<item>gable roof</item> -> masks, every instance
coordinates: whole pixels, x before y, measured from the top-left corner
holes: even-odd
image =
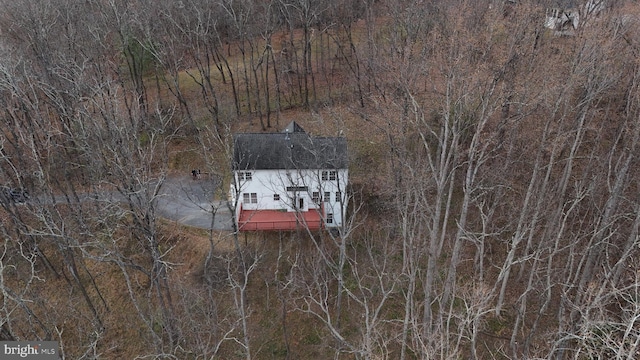
[[[234,135],[233,170],[297,169],[340,169],[347,168],[348,164],[346,137],[310,137],[297,123],[293,122],[282,133],[247,133]]]
[[[297,123],[295,121],[291,121],[285,128],[282,132],[289,133],[300,132],[304,133],[305,132],[303,128]]]

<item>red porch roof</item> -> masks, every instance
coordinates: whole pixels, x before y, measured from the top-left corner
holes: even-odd
[[[286,230],[294,230],[298,228],[303,228],[307,227],[311,230],[316,230],[323,227],[323,220],[321,216],[321,210],[317,209],[310,209],[309,211],[301,212],[291,212],[276,210],[241,210],[238,222],[239,230],[244,231]]]

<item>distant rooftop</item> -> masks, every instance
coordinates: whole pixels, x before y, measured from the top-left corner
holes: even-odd
[[[551,1],[552,6],[553,6],[566,9],[573,8],[577,7],[578,5],[576,1],[574,0],[553,0],[555,1]]]

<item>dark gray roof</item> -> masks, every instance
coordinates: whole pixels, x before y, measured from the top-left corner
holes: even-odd
[[[555,7],[563,9],[569,9],[577,7],[577,2],[574,0],[551,0],[553,1],[549,1],[549,6]]]
[[[233,170],[289,169],[342,169],[348,167],[347,148],[346,137],[310,137],[299,125],[292,123],[296,131],[276,133],[253,133],[235,134],[234,139]]]

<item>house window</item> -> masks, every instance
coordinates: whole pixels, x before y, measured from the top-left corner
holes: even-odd
[[[337,171],[333,170],[335,171],[322,171],[321,174],[321,180],[325,181],[329,180],[330,181],[335,181],[337,178]]]
[[[335,192],[335,201],[338,203],[340,203],[342,200],[341,192],[340,191],[336,191],[338,192]]]
[[[324,202],[330,202],[330,192],[324,192]]]
[[[252,172],[239,172],[238,175],[238,180],[241,181],[251,181],[252,179]]]
[[[274,194],[273,196],[273,200],[275,201],[279,201],[280,199],[280,195],[278,194]]]
[[[245,204],[254,203],[252,204],[257,204],[257,193],[243,193],[243,203]]]
[[[312,195],[312,200],[315,204],[319,204],[320,202],[320,192],[313,192]]]
[[[332,224],[333,222],[333,214],[331,213],[327,213],[326,218],[326,223],[328,224]]]

